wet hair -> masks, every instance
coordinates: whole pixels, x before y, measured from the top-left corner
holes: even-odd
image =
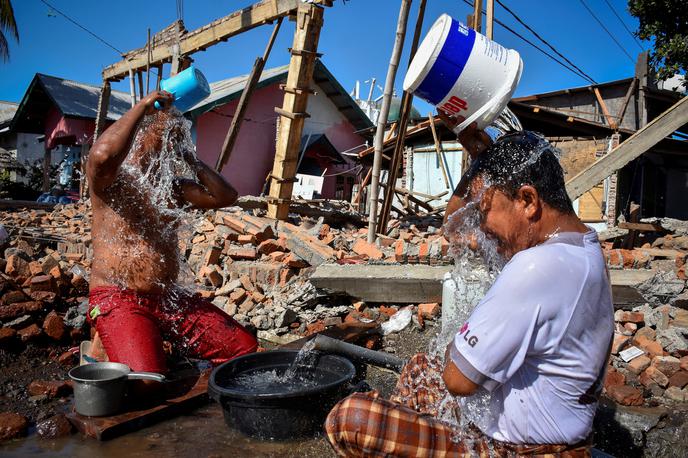
[[[540,198],[549,206],[563,213],[569,214],[574,213],[573,205],[566,191],[563,170],[558,159],[558,150],[543,137],[530,131],[522,131],[503,136],[493,144],[472,163],[467,173],[468,182],[479,176],[487,180],[489,184],[504,192],[510,198],[515,198],[519,189],[525,185],[530,185],[536,189]]]

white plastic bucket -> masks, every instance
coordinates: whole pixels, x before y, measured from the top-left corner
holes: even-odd
[[[467,27],[447,14],[442,14],[433,25],[421,43],[410,65],[403,84],[404,90],[408,91],[451,115],[463,116],[465,120],[456,129],[457,133],[473,122],[477,122],[478,128],[483,129],[491,123],[502,111],[508,103],[520,80],[523,64],[518,52],[504,47]]]

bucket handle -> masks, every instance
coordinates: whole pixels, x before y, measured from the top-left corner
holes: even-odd
[[[147,372],[130,372],[126,374],[128,380],[150,380],[159,382],[163,383],[167,380],[165,376],[161,374],[157,373]]]

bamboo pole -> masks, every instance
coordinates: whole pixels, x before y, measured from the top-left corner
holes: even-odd
[[[151,50],[151,31],[149,27],[147,32],[148,37],[147,42],[147,55],[146,76],[146,94],[150,93],[150,84]]]
[[[224,141],[221,152],[216,163],[215,169],[219,174],[229,160],[235,143],[239,133],[244,116],[252,95],[259,80],[266,62],[269,56],[282,22],[283,18],[279,18],[273,29],[266,48],[262,57],[257,58],[243,90],[232,120]]]
[[[380,173],[382,161],[383,141],[390,107],[394,84],[403,46],[404,38],[405,38],[411,0],[402,0],[397,25],[395,40],[387,74],[380,113],[377,122],[377,128],[375,138],[375,148],[369,200],[370,205],[368,235],[367,239],[369,243],[374,243],[376,236],[377,211],[379,191]]]
[[[442,172],[446,187],[449,189],[450,185],[446,169],[444,163],[444,159],[441,144],[437,133],[433,115],[430,112],[429,116],[430,124],[436,153]]]
[[[409,118],[412,106],[413,95],[405,90],[402,99],[400,114],[399,127],[394,151],[387,179],[387,183],[394,187],[402,159]],[[414,56],[417,49],[420,38],[426,4],[426,0],[421,0],[419,7],[409,58],[409,65]],[[385,234],[389,217],[393,195],[386,192],[376,231]]]
[[[136,103],[135,84],[134,78],[134,74],[132,69],[129,70],[130,90],[131,104],[132,108],[134,107]]]
[[[487,0],[486,9],[486,31],[485,36],[491,40],[493,39],[494,23],[494,0]]]
[[[473,24],[473,29],[477,32],[481,32],[482,18],[482,8],[483,0],[474,0]]]
[[[137,76],[139,89],[139,100],[142,100],[144,97],[143,76],[143,73],[141,72],[137,72]]]

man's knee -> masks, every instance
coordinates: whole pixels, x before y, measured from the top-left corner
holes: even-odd
[[[341,453],[345,450],[349,452],[359,446],[356,442],[362,433],[364,433],[369,424],[369,415],[375,410],[371,407],[376,401],[377,393],[355,393],[344,399],[335,405],[328,415],[325,422],[325,431],[329,441],[336,450]]]

